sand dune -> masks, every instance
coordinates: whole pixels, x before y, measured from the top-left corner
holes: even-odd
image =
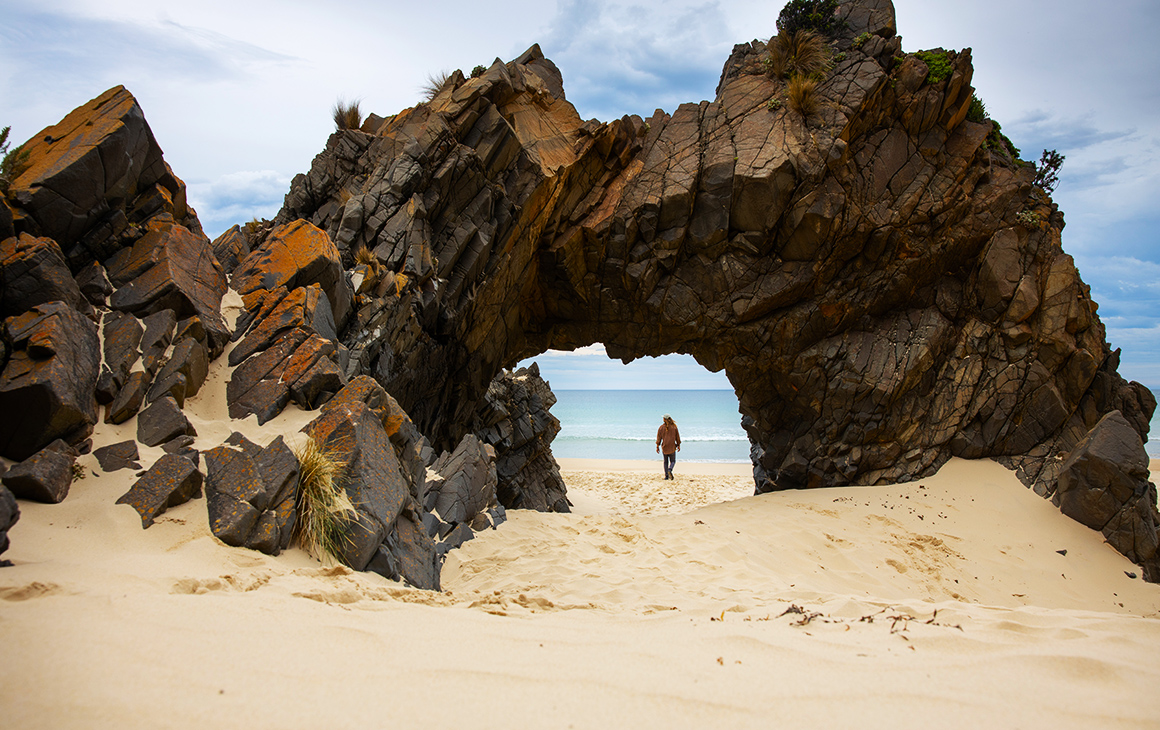
[[[6,556],[16,564],[0,571],[0,695],[5,727],[289,727],[833,727],[1156,727],[1160,713],[1160,587],[1127,576],[1138,571],[1091,531],[1066,518],[994,463],[954,461],[920,484],[753,495],[749,478],[681,464],[672,483],[660,478],[653,464],[564,463],[574,515],[511,512],[508,522],[453,551],[444,567],[442,595],[414,590],[372,575],[321,565],[296,548],[276,558],[224,546],[209,533],[202,499],[172,509],[145,531],[132,508],[112,504],[134,478],[128,471],[84,479],[62,505],[24,504]],[[290,409],[272,428],[287,431],[306,415]],[[235,425],[202,417],[215,439]]]

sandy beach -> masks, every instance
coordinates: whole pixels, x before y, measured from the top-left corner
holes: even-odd
[[[146,531],[131,507],[113,504],[136,477],[128,470],[103,475],[92,456],[84,456],[85,477],[59,506],[24,502],[0,576],[0,705],[9,728],[118,727],[326,728],[405,727],[829,727],[1155,727],[1160,714],[1160,586],[1144,584],[1131,563],[991,462],[952,461],[933,477],[914,484],[753,495],[746,465],[678,463],[676,480],[664,481],[657,463],[567,460],[561,465],[575,510],[571,515],[510,511],[508,522],[451,552],[443,569],[443,594],[415,590],[373,575],[320,564],[296,548],[275,557],[225,546],[209,533],[204,497],[171,509]],[[218,419],[223,373],[216,371],[190,408],[205,449],[236,427],[264,445],[277,433],[293,434],[310,415],[292,408],[266,426]],[[127,426],[98,429],[96,446],[124,439]]]

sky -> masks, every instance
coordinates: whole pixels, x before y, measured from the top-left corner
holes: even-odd
[[[782,2],[677,0],[644,3],[625,0],[510,0],[502,5],[457,0],[437,2],[254,0],[157,3],[153,0],[0,0],[0,125],[11,125],[13,141],[25,140],[108,88],[122,83],[137,97],[170,165],[187,184],[190,201],[211,238],[235,223],[275,215],[294,175],[306,171],[334,128],[329,112],[336,99],[359,99],[362,110],[386,116],[417,103],[427,75],[515,58],[535,42],[563,73],[566,94],[583,118],[611,119],[713,98],[720,71],[734,44],[772,35]],[[896,0],[898,27],[905,51],[973,48],[976,92],[1026,159],[1037,160],[1043,149],[1056,149],[1066,157],[1054,198],[1065,215],[1064,246],[1091,287],[1112,346],[1122,348],[1121,375],[1160,389],[1160,208],[1160,3],[1156,0],[974,0]],[[725,375],[709,373],[686,356],[636,360],[629,368],[607,358],[599,345],[571,353],[547,353],[536,359],[554,388],[729,388]]]

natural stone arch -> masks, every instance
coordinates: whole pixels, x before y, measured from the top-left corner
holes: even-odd
[[[843,4],[849,25],[835,47],[843,56],[819,87],[821,111],[810,117],[771,103],[785,87],[764,72],[762,42],[738,45],[726,64],[715,100],[607,123],[581,120],[565,98],[560,71],[534,47],[510,64],[497,61],[478,79],[456,73],[432,100],[387,119],[373,117],[360,130],[335,132],[307,175],[297,176],[276,222],[305,218],[329,232],[350,265],[362,246],[379,262],[356,270],[361,290],[357,314],[341,336],[349,352],[348,373],[370,372],[396,396],[437,448],[449,448],[471,427],[473,410],[497,372],[539,352],[603,342],[615,358],[686,352],[710,370],[725,370],[737,393],[751,440],[763,450],[754,471],[759,489],[908,480],[930,473],[951,456],[1000,458],[1045,497],[1054,493],[1060,461],[1107,413],[1117,410],[1143,435],[1155,403],[1147,389],[1121,379],[1089,293],[1059,241],[1064,220],[1046,193],[1032,186],[1034,170],[1014,158],[988,123],[966,120],[972,95],[970,51],[946,52],[953,74],[933,84],[921,59],[903,55],[889,0]],[[386,287],[376,270],[402,272]]]

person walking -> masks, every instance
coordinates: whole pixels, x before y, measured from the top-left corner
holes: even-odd
[[[673,479],[673,470],[675,466],[676,454],[680,449],[680,437],[678,428],[675,422],[669,414],[664,414],[662,425],[658,428],[656,443],[657,453],[663,453],[663,460],[665,475],[665,479]]]

